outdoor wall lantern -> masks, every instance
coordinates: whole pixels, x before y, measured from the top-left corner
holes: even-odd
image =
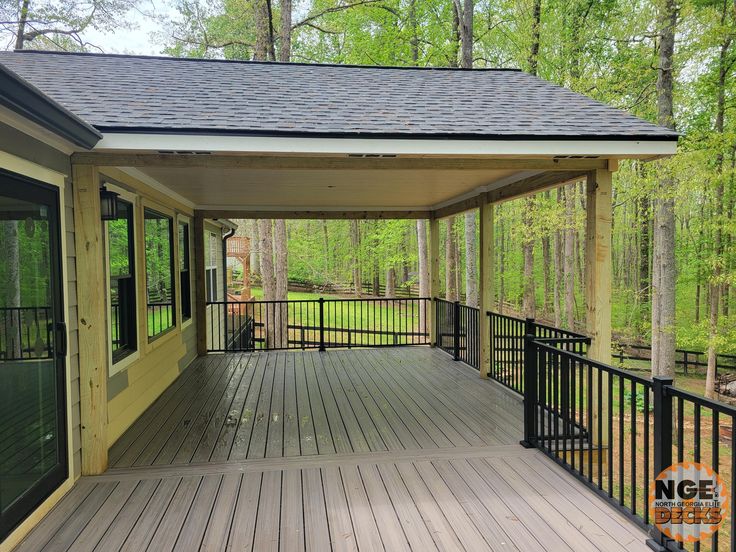
[[[109,190],[108,191],[104,185],[100,189],[100,199],[101,217],[102,221],[107,221],[116,220],[118,215],[117,202],[118,193]]]

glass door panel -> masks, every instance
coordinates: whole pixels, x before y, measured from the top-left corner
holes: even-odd
[[[4,259],[0,266],[0,540],[63,481],[67,474],[64,361],[66,344],[61,295],[60,240],[58,190],[0,171],[0,250]]]

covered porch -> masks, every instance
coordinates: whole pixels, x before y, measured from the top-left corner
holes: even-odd
[[[523,417],[520,397],[493,380],[479,381],[477,371],[434,347],[212,354],[198,358],[110,449],[110,469],[98,476],[85,476],[16,549],[20,551],[57,550],[511,550],[645,550],[646,533],[538,450],[519,447]]]

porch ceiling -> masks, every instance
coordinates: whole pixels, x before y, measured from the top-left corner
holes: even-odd
[[[428,210],[458,197],[517,175],[521,178],[528,173],[514,170],[338,170],[279,170],[195,167],[191,168],[147,167],[140,170],[202,209],[242,208],[247,210],[280,209],[422,210]]]

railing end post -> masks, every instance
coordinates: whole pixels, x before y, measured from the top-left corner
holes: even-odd
[[[527,319],[525,326],[524,345],[523,378],[524,387],[523,394],[523,406],[524,418],[523,422],[524,432],[524,437],[520,444],[526,448],[535,448],[537,444],[536,426],[537,420],[537,359],[534,346],[533,319]]]

